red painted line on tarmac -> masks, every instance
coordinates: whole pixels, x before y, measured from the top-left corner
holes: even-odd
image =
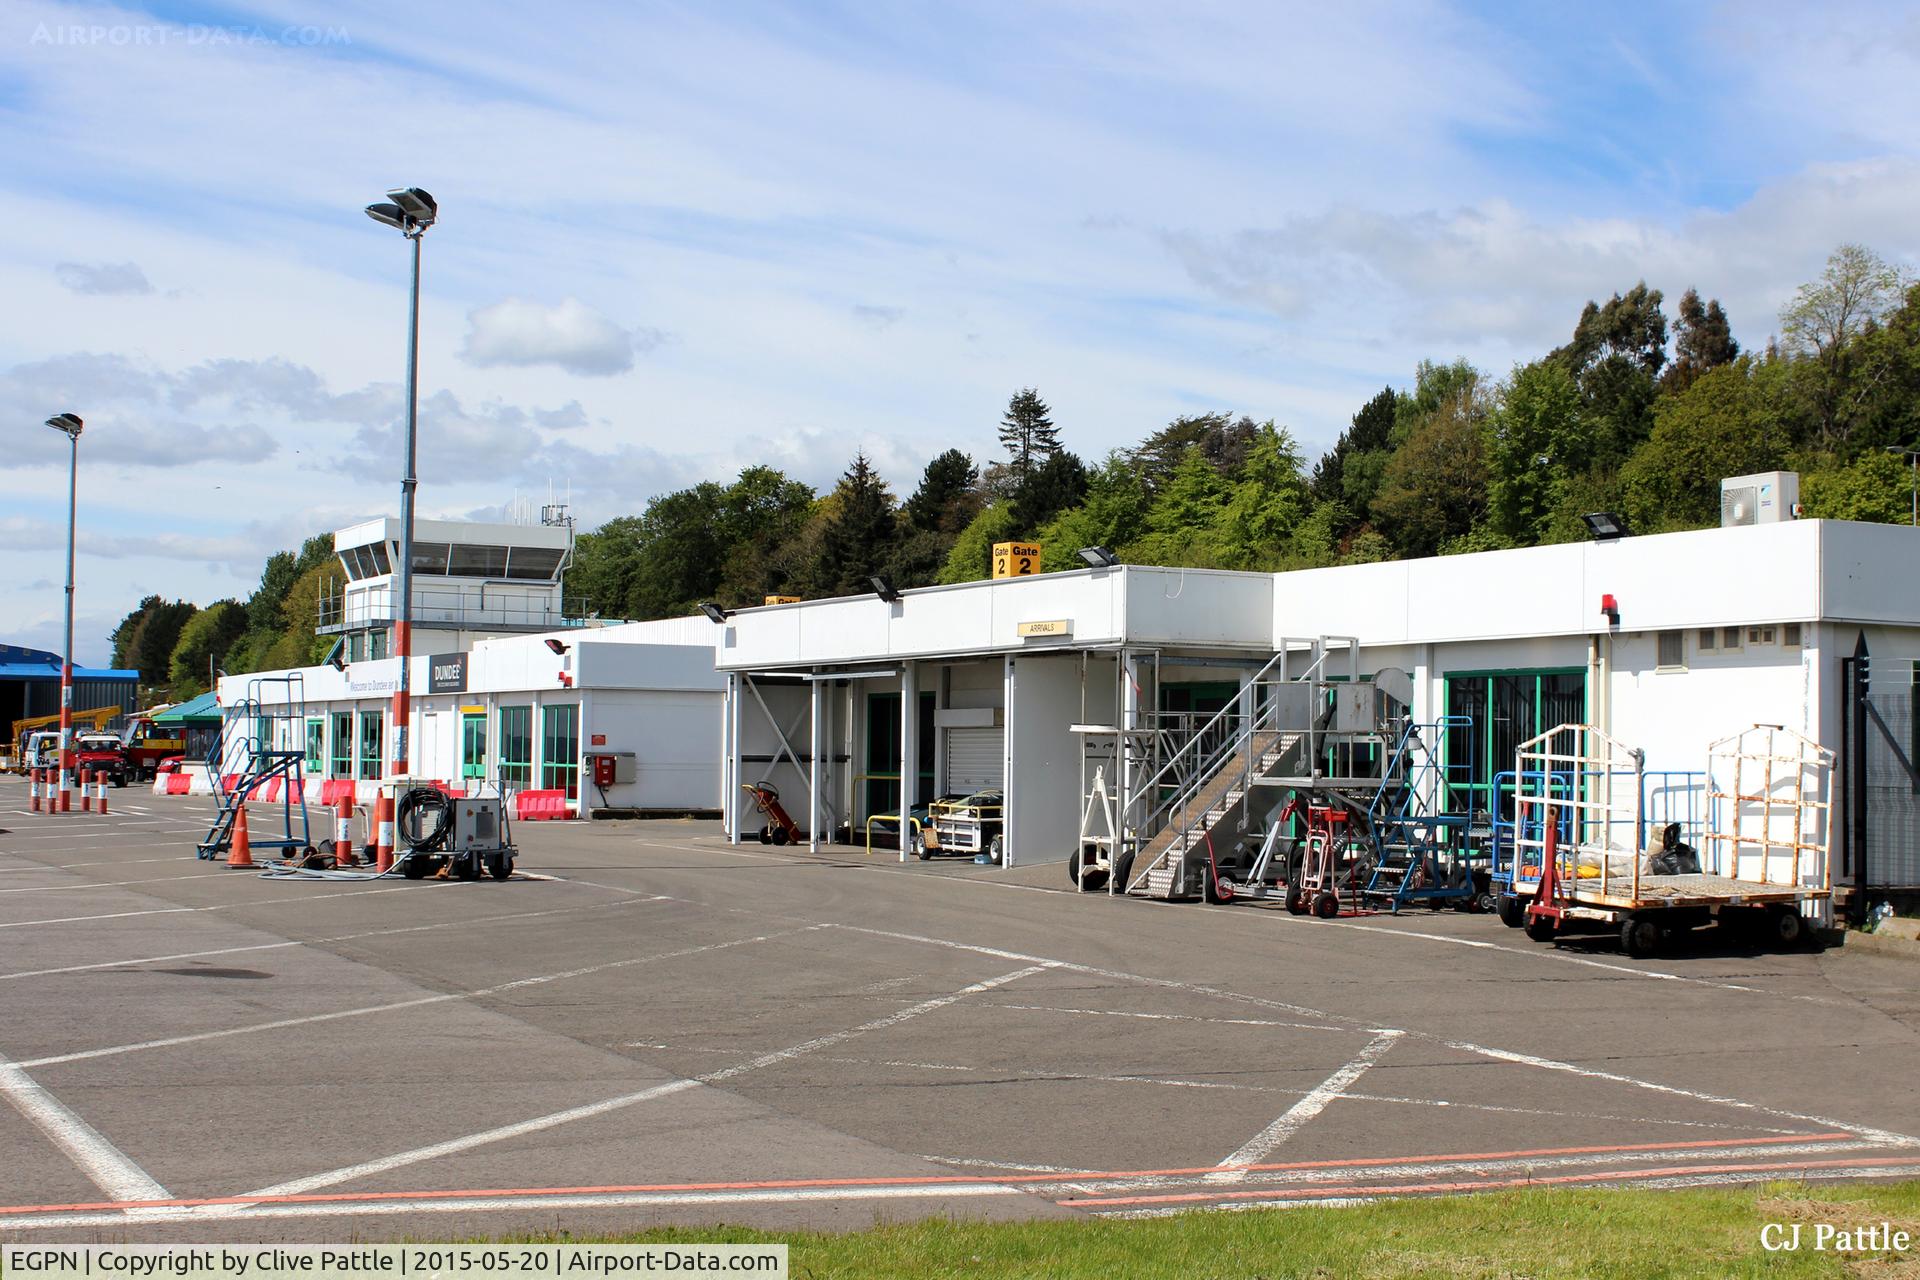
[[[1229,1192],[1201,1192],[1105,1198],[1066,1198],[1056,1203],[1074,1207],[1115,1207],[1207,1202],[1238,1202],[1260,1199],[1315,1199],[1344,1196],[1401,1196],[1614,1181],[1632,1181],[1713,1174],[1803,1172],[1824,1169],[1920,1165],[1920,1157],[1887,1157],[1870,1160],[1786,1161],[1757,1164],[1716,1164],[1459,1182],[1416,1184],[1373,1184],[1365,1183],[1319,1184],[1279,1189],[1253,1189]]]
[[[952,1186],[1040,1184],[1204,1175],[1238,1171],[1265,1172],[1322,1169],[1390,1168],[1398,1165],[1734,1147],[1854,1139],[1853,1133],[1832,1132],[1739,1139],[1551,1148],[1445,1155],[1422,1155],[1223,1166],[1078,1173],[1011,1173],[1003,1175],[951,1175],[763,1180],[720,1182],[362,1192],[341,1192],[0,1206],[0,1215],[211,1206],[364,1202],[465,1198],[730,1191],[881,1186]]]

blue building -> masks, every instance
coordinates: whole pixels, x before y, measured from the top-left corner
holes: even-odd
[[[60,713],[61,658],[56,653],[0,643],[0,733],[10,738],[15,720]],[[118,705],[130,712],[136,706],[139,671],[75,667],[73,709],[79,711]]]

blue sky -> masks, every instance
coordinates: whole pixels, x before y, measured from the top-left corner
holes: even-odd
[[[1915,264],[1920,18],[1896,6],[1165,5],[1156,3],[463,5],[346,3],[116,6],[14,0],[0,20],[0,291],[0,406],[20,441],[0,477],[0,640],[46,646],[58,638],[65,479],[58,437],[34,424],[64,408],[85,416],[79,656],[102,660],[107,629],[147,590],[206,602],[248,590],[266,553],[394,503],[406,264],[404,244],[358,211],[392,184],[424,185],[444,206],[426,246],[422,514],[465,515],[567,487],[586,522],[640,509],[649,495],[764,460],[824,485],[862,448],[903,491],[930,455],[955,443],[985,457],[1009,393],[1038,385],[1072,447],[1094,458],[1186,412],[1215,407],[1280,421],[1316,454],[1380,385],[1406,383],[1417,359],[1465,356],[1495,375],[1564,341],[1583,302],[1646,279],[1674,299],[1690,285],[1723,300],[1744,343],[1763,344],[1784,301],[1846,239]]]

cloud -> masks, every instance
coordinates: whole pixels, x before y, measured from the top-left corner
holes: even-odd
[[[888,328],[898,322],[905,314],[904,309],[898,307],[860,304],[852,307],[852,314],[857,321],[876,330]]]
[[[511,298],[469,313],[469,328],[460,357],[478,367],[553,365],[582,376],[610,376],[631,370],[636,350],[644,352],[659,344],[664,335],[651,329],[627,330],[572,297],[552,306],[520,298]]]
[[[147,295],[156,292],[141,268],[134,262],[92,264],[61,262],[55,268],[55,275],[61,285],[74,293],[86,295]]]
[[[1699,211],[1673,224],[1648,217],[1540,217],[1499,198],[1448,209],[1399,213],[1349,207],[1221,234],[1172,229],[1159,234],[1162,247],[1208,292],[1298,323],[1328,316],[1343,325],[1368,324],[1407,340],[1467,345],[1489,335],[1540,352],[1570,333],[1581,304],[1645,280],[1674,297],[1689,286],[1723,299],[1748,346],[1764,340],[1796,282],[1813,277],[1828,252],[1843,239],[1886,246],[1912,242],[1905,224],[1920,193],[1920,161],[1891,159],[1813,166],[1762,188],[1730,211]]]

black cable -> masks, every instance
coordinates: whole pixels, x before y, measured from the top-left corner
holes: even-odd
[[[426,853],[437,851],[444,845],[451,830],[452,799],[436,788],[418,787],[409,790],[402,795],[396,810],[395,827],[399,841],[410,851]],[[422,817],[431,817],[432,827],[422,833],[420,829]]]

